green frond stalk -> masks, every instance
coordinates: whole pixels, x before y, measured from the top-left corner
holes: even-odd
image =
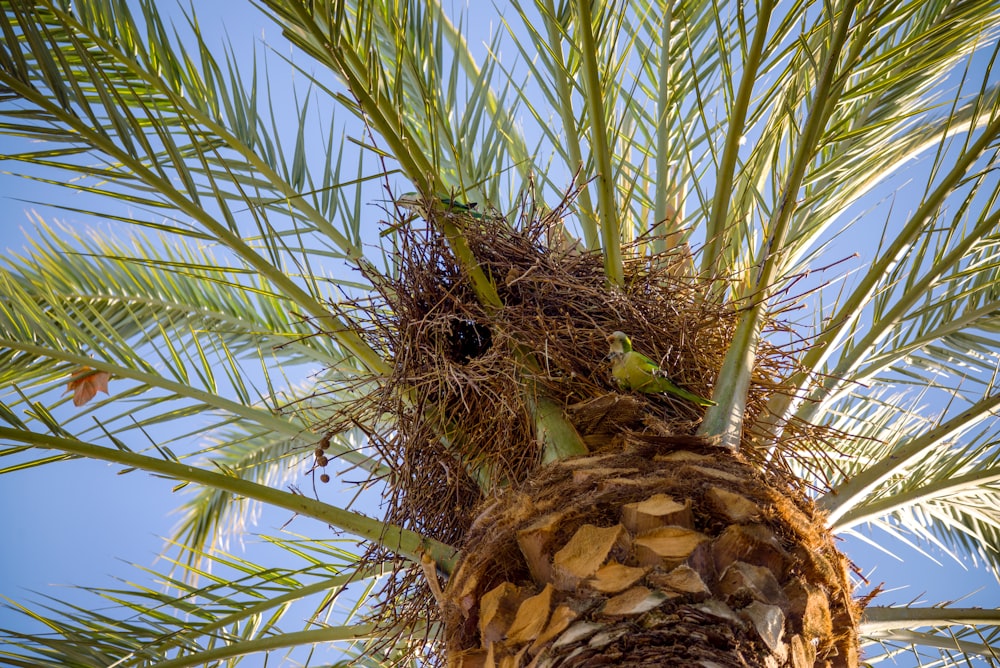
[[[450,189],[440,170],[428,160],[425,153],[413,149],[423,144],[400,119],[394,98],[385,87],[385,81],[390,80],[390,75],[371,68],[371,63],[366,60],[368,54],[359,52],[346,38],[355,29],[346,25],[348,19],[359,19],[357,25],[361,33],[358,37],[361,44],[372,44],[375,38],[371,32],[383,18],[375,13],[354,17],[325,3],[318,7],[268,1],[267,6],[283,19],[295,25],[299,30],[285,33],[300,47],[332,65],[345,82],[355,102],[351,105],[387,145],[388,151],[398,161],[403,172],[424,197],[434,197],[439,193],[449,193]],[[483,274],[460,229],[445,220],[444,230],[454,252],[470,276],[482,304],[494,308],[501,305],[490,278]],[[352,346],[357,347],[361,343],[351,338],[349,329],[335,325],[333,331],[345,337],[343,344],[357,354]],[[380,365],[370,369],[382,373],[387,370]]]
[[[802,360],[805,369],[815,370],[821,368],[864,312],[863,307],[875,294],[888,274],[901,260],[934,219],[944,200],[967,176],[968,170],[1000,136],[1000,115],[984,128],[982,132],[957,159],[950,170],[924,199],[907,224],[884,250],[868,272],[831,318],[839,326],[823,332]],[[835,390],[834,383],[840,384],[839,377],[850,374],[857,366],[858,355],[851,357],[844,357],[822,386],[825,393]],[[898,314],[921,293],[914,291],[908,301],[900,301],[894,316],[878,319],[879,330],[873,330],[867,335],[869,341],[877,341],[899,318]],[[804,419],[809,419],[821,404],[807,401],[797,414]],[[979,226],[969,242],[969,247],[991,229],[987,226]],[[802,389],[808,381],[808,372],[803,372],[794,379]],[[870,344],[854,348],[863,352],[870,349]],[[927,281],[931,285],[936,277],[929,273]]]
[[[833,527],[838,530],[844,530],[888,516],[897,511],[918,506],[939,499],[944,499],[964,494],[974,494],[981,489],[985,491],[992,491],[991,486],[1000,482],[1000,468],[993,467],[929,484],[923,484],[911,491],[898,492],[889,497],[878,500],[851,504],[850,510],[840,515]]]
[[[1000,624],[1000,614],[995,610],[976,608],[951,608],[946,612],[942,609],[938,609],[938,614],[926,609],[900,607],[896,608],[869,607],[862,625],[866,633],[877,635],[892,631],[931,626],[968,625],[984,624],[994,626]]]
[[[750,99],[756,84],[764,48],[768,35],[773,3],[766,0],[760,4],[756,13],[753,38],[743,62],[739,88],[728,115],[728,125],[721,160],[717,170],[715,195],[711,198],[714,205],[705,229],[706,244],[702,254],[702,273],[707,275],[728,268],[725,259],[729,253],[722,250],[728,246],[730,210],[733,205],[732,196],[736,173],[738,152],[744,137],[746,120],[750,105]],[[739,215],[748,215],[749,211],[738,211]]]
[[[560,103],[555,105],[560,115],[568,153],[567,161],[571,168],[578,170],[583,168],[585,164],[577,119],[573,107],[574,73],[567,66],[567,61],[563,51],[563,43],[565,38],[564,27],[560,25],[553,0],[545,0],[544,9],[547,45],[552,63],[549,67],[551,75],[554,79],[555,95]],[[584,188],[580,193],[578,205],[580,219],[579,224],[582,231],[585,247],[589,249],[599,248],[599,228],[596,209],[592,200],[590,189]],[[524,16],[523,10],[519,9],[523,20]],[[530,22],[525,19],[524,23],[530,26]]]
[[[598,209],[606,275],[612,285],[620,286],[623,282],[621,243],[623,237],[622,224],[619,218],[619,208],[615,200],[614,178],[611,163],[611,148],[607,134],[608,122],[602,84],[598,68],[591,4],[588,0],[576,0],[575,5],[576,18],[575,27],[580,39],[580,52],[584,81],[583,91],[590,120],[591,141],[590,146],[595,165],[598,197]]]
[[[898,443],[895,449],[883,459],[872,463],[849,480],[839,485],[835,493],[827,493],[818,502],[823,509],[828,512],[830,524],[836,528],[841,517],[851,509],[863,506],[862,502],[880,485],[892,477],[903,475],[916,459],[926,455],[934,449],[955,439],[992,415],[1000,404],[1000,392],[978,401],[955,417],[916,437]]]
[[[836,27],[823,51],[822,57],[824,62],[802,133],[792,151],[792,160],[787,179],[777,194],[778,200],[777,208],[764,228],[764,237],[757,262],[759,266],[748,279],[749,284],[740,299],[747,305],[719,376],[729,381],[718,395],[718,405],[710,408],[699,430],[700,434],[719,439],[721,446],[737,449],[742,432],[745,403],[758,347],[765,312],[785,261],[783,251],[796,204],[795,193],[799,192],[807,167],[814,159],[827,123],[834,110],[834,103],[847,79],[847,73],[837,70],[854,18],[856,3],[846,2],[837,15],[828,17],[831,22],[836,21]],[[854,49],[859,49],[865,42],[866,30],[856,30]],[[857,55],[851,53],[845,58],[851,63]],[[756,29],[766,32],[766,24]],[[719,195],[728,196],[728,188]],[[755,45],[759,37],[755,34]]]
[[[387,525],[382,522],[320,502],[302,495],[286,492],[238,478],[165,459],[159,459],[125,450],[99,446],[67,437],[27,432],[16,428],[0,427],[0,438],[41,448],[55,449],[62,452],[141,469],[177,480],[201,484],[251,499],[322,521],[387,548],[418,563],[425,555],[432,559],[442,571],[449,572],[454,569],[458,555],[455,549],[411,531]]]

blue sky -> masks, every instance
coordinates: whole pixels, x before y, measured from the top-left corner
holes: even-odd
[[[62,598],[67,591],[57,585],[117,586],[116,578],[142,581],[145,576],[123,562],[152,566],[162,546],[161,537],[169,535],[177,518],[170,513],[180,502],[171,482],[153,478],[141,471],[119,476],[116,467],[98,462],[72,460],[0,477],[0,534],[5,538],[0,554],[0,594],[18,601],[36,598],[30,591]],[[929,605],[973,594],[961,604],[991,607],[1000,604],[1000,586],[984,569],[963,569],[937,549],[928,550],[940,563],[911,552],[898,542],[887,546],[906,560],[900,562],[856,540],[845,542],[846,551],[873,583],[884,582],[888,592],[877,602],[881,604],[912,602]],[[225,33],[238,53],[247,54],[262,41],[281,43],[277,31],[244,2],[200,3],[198,17],[212,47],[220,44]],[[4,252],[18,252],[30,223],[25,209],[36,208],[21,201],[71,197],[67,192],[0,173],[0,228]],[[276,534],[290,518],[287,513],[272,511],[265,513],[254,531]],[[297,533],[332,538],[329,529],[309,520],[298,519],[286,528]],[[38,209],[46,219],[58,219],[76,228],[94,223],[74,215]],[[0,627],[23,627],[23,619],[0,607]],[[852,239],[862,250],[874,247],[880,230],[874,227],[872,240]],[[248,535],[242,547],[237,541],[230,547],[239,554],[246,545],[253,559],[255,539]],[[865,255],[845,270],[864,268]],[[18,167],[0,162],[0,172]],[[476,27],[488,35],[489,25],[484,23]],[[899,666],[910,665],[901,657]]]

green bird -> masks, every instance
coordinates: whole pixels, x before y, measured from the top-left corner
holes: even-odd
[[[692,402],[700,406],[714,406],[716,402],[701,397],[680,387],[670,380],[659,366],[646,356],[633,350],[630,338],[624,332],[616,331],[606,338],[610,344],[609,356],[612,361],[612,375],[622,389],[639,391],[646,393],[669,393]]]

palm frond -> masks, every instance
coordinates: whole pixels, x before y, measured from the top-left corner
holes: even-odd
[[[2,341],[0,381],[24,394],[25,403],[62,393],[73,371],[87,366],[111,373],[114,394],[81,412],[60,411],[63,426],[67,427],[100,409],[102,430],[112,435],[207,415],[222,425],[238,418],[303,446],[320,441],[320,434],[309,434],[309,421],[285,408],[290,399],[279,397],[279,386],[288,386],[290,378],[272,380],[269,369],[276,367],[290,374],[294,365],[305,363],[338,369],[348,375],[353,365],[329,338],[315,336],[312,324],[293,314],[295,304],[239,269],[230,268],[207,249],[134,236],[131,248],[100,238],[84,239],[65,229],[52,229],[40,223],[38,229],[43,235],[30,254],[8,264],[1,277],[6,297],[0,298],[0,329]],[[334,450],[331,454],[342,455],[350,462],[374,471],[378,466],[356,453]],[[17,406],[23,399],[8,393],[3,398]],[[82,435],[98,431],[92,424]],[[69,399],[54,401],[55,408]]]
[[[97,188],[133,187],[143,194],[136,201],[153,207],[177,207],[185,201],[196,206],[202,197],[245,204],[247,192],[257,196],[249,204],[283,213],[298,212],[298,224],[319,231],[343,256],[360,257],[349,229],[337,230],[330,223],[334,210],[314,206],[321,199],[302,196],[308,176],[304,156],[303,125],[298,128],[290,161],[278,135],[264,134],[276,121],[260,114],[257,87],[246,85],[231,53],[224,72],[203,39],[195,22],[189,22],[198,48],[191,54],[177,38],[172,39],[152,6],[141,4],[144,32],[124,2],[97,3],[66,12],[55,2],[7,16],[6,33],[15,37],[7,55],[13,62],[4,71],[4,85],[37,110],[10,114],[16,120],[8,134],[68,144],[65,152],[51,149],[40,156],[30,152],[7,157],[32,162],[35,157],[46,158],[45,166],[76,172],[85,166],[71,159],[86,150],[104,159],[91,175],[109,180]],[[334,172],[329,172],[312,190],[327,192],[339,186]],[[166,182],[175,178],[183,185],[176,189]],[[259,77],[255,68],[247,78],[255,83]],[[233,190],[221,189],[220,175]],[[60,53],[57,62],[50,59],[49,53]],[[114,197],[116,190],[99,190]],[[221,223],[232,230],[232,220]]]
[[[962,609],[951,607],[919,608],[905,607],[888,608],[871,606],[866,611],[865,619],[861,625],[866,647],[866,664],[877,665],[887,661],[891,665],[897,665],[902,656],[913,656],[924,665],[933,665],[945,668],[971,665],[978,658],[994,663],[1000,658],[995,649],[1000,638],[1000,617],[996,610],[985,610],[980,608]],[[871,651],[878,646],[884,651],[877,655]]]
[[[238,477],[227,471],[218,472],[182,463],[168,448],[156,447],[158,457],[134,452],[121,441],[112,437],[112,447],[87,442],[76,438],[52,422],[39,406],[34,404],[35,418],[54,433],[46,434],[40,429],[32,430],[18,420],[7,419],[14,412],[0,403],[0,418],[12,426],[0,428],[0,440],[39,449],[52,449],[71,455],[106,461],[126,467],[126,471],[139,469],[170,479],[207,486],[317,519],[379,545],[415,562],[426,556],[436,563],[442,571],[449,572],[453,569],[458,555],[456,548],[422,536],[412,531],[370,518],[360,513],[343,509],[297,493],[280,490]],[[8,447],[8,452],[0,451],[0,455],[22,450]]]
[[[523,160],[525,151],[503,103],[489,87],[492,68],[479,68],[464,41],[457,36],[454,26],[440,20],[442,9],[432,3],[406,3],[396,8],[360,3],[314,3],[309,7],[293,2],[270,1],[263,3],[289,39],[308,54],[345,78],[350,96],[338,95],[340,103],[369,122],[408,178],[424,192],[455,192],[470,201],[499,201],[499,176],[492,156],[505,157],[510,147]],[[443,99],[462,100],[462,108],[452,109],[438,103]],[[476,155],[491,156],[488,162],[476,164]],[[493,119],[487,126],[477,123],[481,118]],[[367,145],[365,136],[356,140]]]
[[[293,656],[291,650],[308,651],[332,644],[348,655],[356,655],[363,665],[379,665],[365,658],[365,649],[376,635],[374,627],[362,619],[370,603],[370,581],[383,577],[387,570],[376,565],[360,567],[357,555],[337,542],[264,537],[264,541],[282,551],[284,567],[266,566],[220,552],[197,554],[206,567],[197,569],[178,560],[173,565],[184,570],[187,577],[175,578],[141,568],[165,586],[163,590],[127,580],[117,589],[83,588],[95,602],[68,604],[55,600],[35,610],[18,604],[15,609],[50,628],[49,636],[31,636],[8,630],[0,631],[4,638],[3,661],[11,665],[58,666],[192,666],[225,660],[230,665],[240,658],[254,655]],[[193,575],[208,584],[193,585]]]
[[[217,238],[242,262],[313,317],[332,319],[334,336],[373,371],[383,371],[381,360],[343,325],[339,326],[319,299],[314,276],[291,277],[284,264],[297,265],[283,239],[312,233],[317,248],[333,248],[345,258],[361,258],[362,250],[313,206],[317,195],[305,199],[288,181],[299,181],[304,166],[301,135],[296,142],[300,156],[282,173],[272,152],[272,165],[259,157],[257,144],[246,145],[228,126],[223,109],[238,115],[256,109],[256,104],[242,92],[242,82],[227,80],[205,47],[195,60],[175,40],[170,42],[153,6],[142,5],[148,33],[141,33],[124,2],[105,3],[70,12],[55,2],[5,12],[3,30],[10,39],[0,67],[0,83],[13,93],[29,111],[7,108],[5,116],[14,119],[7,132],[28,139],[62,142],[66,149],[45,152],[45,166],[77,171],[82,168],[99,180],[97,186],[81,185],[75,187],[152,209],[172,208],[191,221],[176,227],[179,234],[188,229]],[[96,171],[77,159],[61,162],[52,159],[82,154],[99,159]],[[239,119],[244,139],[252,128],[262,132],[264,121]],[[340,178],[327,168],[323,191],[339,186]],[[8,155],[29,164],[35,160],[33,152]],[[282,215],[281,223],[270,220],[269,207]],[[239,216],[232,203],[249,211],[250,216]]]
[[[912,368],[923,376],[914,360],[946,338],[958,342],[964,336],[989,325],[997,306],[995,295],[1000,276],[995,258],[997,247],[996,231],[1000,218],[997,203],[998,190],[995,182],[989,192],[981,192],[980,186],[990,170],[986,168],[972,173],[953,174],[955,180],[966,180],[969,186],[953,215],[940,214],[925,222],[920,242],[912,245],[895,263],[879,291],[863,309],[855,301],[856,307],[871,314],[871,323],[863,330],[852,329],[853,320],[843,309],[832,318],[840,318],[843,349],[828,370],[829,375],[814,395],[823,398],[799,409],[799,418],[808,419],[822,411],[854,382],[864,383],[872,379],[887,380],[884,370]],[[966,346],[955,347],[951,361],[966,367],[982,367],[982,353]],[[894,243],[882,257],[898,254]]]
[[[314,448],[304,447],[300,440],[283,437],[271,431],[247,429],[243,423],[235,423],[210,440],[201,456],[203,468],[225,471],[240,478],[270,487],[282,487],[292,479],[297,469],[304,469],[306,464],[315,459]],[[174,542],[192,549],[208,549],[217,545],[227,548],[229,538],[244,534],[258,504],[216,488],[198,486],[179,509],[181,519],[173,533]],[[336,434],[323,441],[330,446],[323,454],[334,460],[330,468],[335,479],[343,479],[351,469],[358,467],[344,453],[362,454],[363,437],[355,430]],[[328,469],[313,464],[310,468],[314,495],[319,492],[316,488],[317,468],[326,473]],[[367,486],[357,485],[356,497],[364,497],[377,492],[366,492]],[[387,474],[387,469],[372,471],[372,477]]]
[[[933,545],[961,561],[962,556],[983,563],[995,573],[1000,572],[1000,516],[991,511],[997,501],[997,442],[1000,435],[991,417],[998,400],[996,395],[985,397],[959,410],[924,417],[927,403],[901,403],[903,391],[883,391],[864,394],[866,399],[879,398],[878,407],[861,414],[858,400],[849,398],[837,403],[845,409],[836,423],[845,435],[836,461],[838,469],[826,472],[834,482],[832,491],[819,499],[820,505],[829,511],[832,529],[847,532],[865,523],[896,538],[907,537],[923,545]]]

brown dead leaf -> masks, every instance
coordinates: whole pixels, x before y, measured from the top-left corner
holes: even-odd
[[[108,385],[110,378],[110,372],[96,370],[89,367],[82,367],[72,374],[65,393],[73,392],[73,405],[79,407],[92,400],[99,390],[109,395]]]

